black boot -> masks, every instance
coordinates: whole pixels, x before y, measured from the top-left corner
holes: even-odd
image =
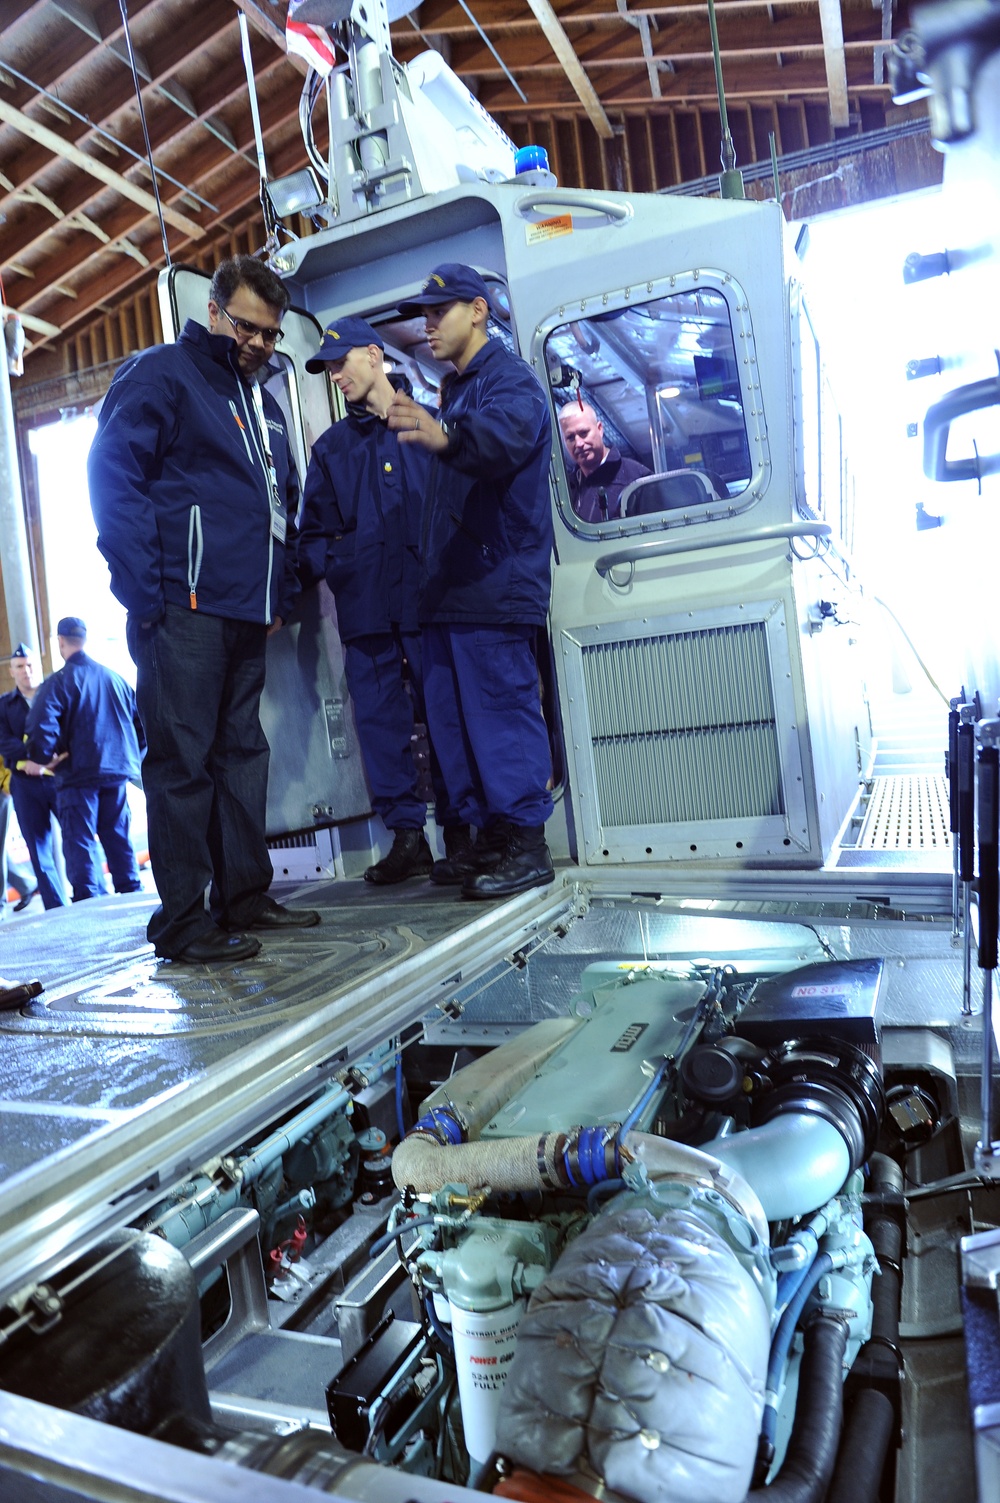
[[[469,876],[488,870],[499,862],[506,846],[506,824],[499,820],[480,833],[475,843],[469,826],[444,826],[445,859],[435,861],[430,880],[437,885],[461,885]],[[496,833],[502,825],[504,831],[498,840]]]
[[[395,830],[392,848],[387,855],[364,872],[364,880],[375,885],[390,885],[402,882],[412,877],[426,876],[432,871],[433,857],[422,830],[407,828]]]
[[[544,836],[544,826],[524,827],[511,825],[509,829],[506,850],[497,864],[490,870],[471,875],[463,882],[462,897],[476,899],[496,899],[505,898],[537,886],[544,886],[554,881],[555,875],[550,854]]]

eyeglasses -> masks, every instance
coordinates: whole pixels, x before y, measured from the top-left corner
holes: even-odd
[[[279,343],[283,336],[282,330],[278,328],[263,328],[245,319],[233,317],[226,308],[220,309],[232,325],[235,333],[249,340],[258,335],[266,346],[274,346]]]

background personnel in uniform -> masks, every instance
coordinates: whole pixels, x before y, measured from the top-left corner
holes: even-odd
[[[574,467],[569,472],[570,499],[574,510],[581,519],[591,523],[622,517],[622,493],[633,480],[650,475],[650,471],[638,461],[622,455],[618,449],[605,442],[603,425],[591,404],[570,400],[559,410],[558,419],[563,446]]]
[[[418,719],[424,720],[421,649],[417,612],[419,519],[430,466],[430,454],[419,448],[402,449],[385,421],[395,390],[412,391],[405,376],[385,374],[383,340],[367,322],[350,316],[328,325],[319,352],[305,364],[310,373],[326,369],[347,403],[347,417],[333,424],[314,444],[306,481],[299,551],[299,576],[305,586],[325,577],[335,597],[339,633],[344,646],[346,675],[374,810],[394,836],[390,852],[363,873],[367,882],[385,886],[430,873],[434,861],[423,831],[427,813],[412,752],[415,697]],[[431,748],[438,821],[449,831],[445,792]],[[408,662],[412,699],[403,674]]]
[[[65,904],[65,895],[55,853],[54,823],[57,817],[57,791],[55,779],[43,765],[28,759],[25,743],[25,731],[31,706],[41,681],[36,658],[26,643],[18,643],[8,663],[16,688],[0,696],[0,752],[11,774],[10,791],[19,827],[26,844],[35,878],[45,909],[51,909]]]
[[[74,902],[107,895],[99,844],[103,847],[116,894],[142,890],[135,854],[131,843],[127,783],[139,783],[141,747],[145,744],[133,691],[121,676],[90,658],[85,650],[86,626],[79,617],[63,617],[57,624],[58,646],[65,665],[41,685],[34,698],[26,725],[27,753],[32,762],[57,770],[57,799],[66,869]]]
[[[423,314],[432,354],[455,367],[444,384],[440,423],[401,391],[394,396],[388,419],[401,444],[422,446],[434,455],[423,527],[420,614],[423,627],[424,679],[429,725],[450,797],[460,817],[481,831],[504,820],[508,834],[502,854],[484,871],[472,848],[461,884],[464,897],[499,898],[555,880],[543,827],[552,810],[550,750],[541,708],[534,642],[548,615],[553,535],[548,480],[552,430],[545,395],[529,366],[488,335],[489,293],[483,278],[471,267],[449,262],[432,272],[416,301],[399,309],[404,319]]]
[[[267,894],[274,875],[265,837],[269,748],[259,720],[268,627],[280,627],[294,588],[294,521],[299,499],[298,480],[279,404],[262,386],[290,296],[281,281],[259,260],[243,255],[220,263],[211,282],[206,327],[189,319],[176,343],[146,350],[120,367],[105,397],[88,463],[91,502],[98,528],[98,545],[110,565],[112,591],[128,610],[127,641],[137,668],[137,699],[148,743],[143,769],[151,861],[160,902],[146,929],[158,956],[187,963],[231,962],[256,955],[261,943],[246,930],[273,930],[319,923],[317,911],[286,909]]]

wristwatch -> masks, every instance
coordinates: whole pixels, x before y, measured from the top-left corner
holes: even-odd
[[[452,441],[454,431],[452,426],[446,421],[440,418],[439,425],[446,439],[446,442],[450,445]]]

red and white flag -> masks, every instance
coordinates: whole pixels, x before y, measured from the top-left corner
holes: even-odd
[[[294,2],[289,7],[286,23],[286,51],[303,57],[322,77],[328,77],[337,63],[335,48],[327,28],[321,25],[308,24],[295,18],[295,12],[299,8]]]

